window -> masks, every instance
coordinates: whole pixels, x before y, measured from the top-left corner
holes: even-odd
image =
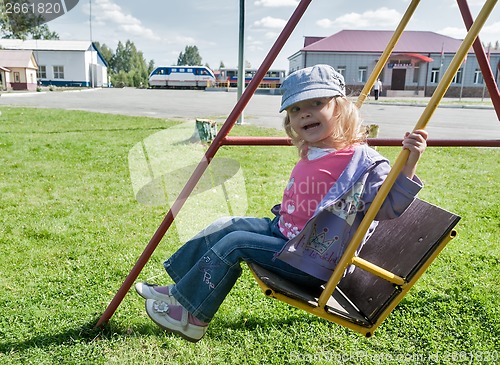
[[[431,74],[430,77],[430,83],[438,83],[439,79],[439,73],[440,69],[438,68],[432,68]]]
[[[461,84],[462,82],[462,74],[463,70],[461,67],[457,72],[452,81],[452,83]]]
[[[14,72],[14,81],[15,83],[19,83],[20,81],[20,73],[18,72]]]
[[[336,69],[341,75],[345,77],[346,66],[337,66],[337,69]]]
[[[358,82],[366,82],[367,76],[367,67],[359,67],[358,72]]]
[[[474,73],[474,84],[483,84],[483,80],[482,73],[480,69],[476,69]]]
[[[420,69],[417,65],[415,68],[414,66],[413,75],[413,81],[414,83],[418,83],[419,82],[420,74]]]
[[[55,79],[64,79],[64,66],[53,66],[54,78]]]
[[[40,65],[38,71],[37,70],[38,76],[37,74],[38,78],[42,79],[46,79],[47,77],[46,66],[44,65]]]

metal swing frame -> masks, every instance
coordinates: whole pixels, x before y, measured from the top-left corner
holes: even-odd
[[[369,336],[382,322],[421,275],[450,239],[456,235],[452,228],[460,218],[455,216],[448,232],[439,242],[417,270],[406,277],[395,274],[377,265],[356,257],[354,255],[375,216],[405,163],[410,153],[406,150],[402,150],[346,250],[331,277],[318,297],[314,307],[299,303],[280,293],[272,296],[290,304]],[[290,145],[290,141],[285,138],[244,138],[228,137],[229,133],[275,59],[312,0],[301,0],[252,80],[231,112],[214,140],[159,226],[141,255],[95,326],[100,327],[109,321],[146,264],[163,237],[172,224],[176,215],[192,192],[218,150],[224,145]],[[353,264],[362,269],[354,272],[368,272],[389,282],[400,293],[382,309],[378,310],[377,319],[358,323],[332,310],[328,305],[347,267]],[[487,0],[473,23],[466,0],[457,0],[467,27],[468,33],[445,73],[414,129],[424,129],[445,93],[469,50],[473,44],[486,83],[496,111],[500,120],[500,96],[483,48],[477,36],[498,0]],[[418,4],[421,0],[412,0],[386,48],[375,67],[357,100],[356,105],[360,108],[383,68]],[[252,270],[261,288],[265,291],[276,293]],[[500,146],[500,141],[477,141],[475,145]],[[379,145],[392,145],[401,141],[391,140]],[[377,139],[368,142],[373,145],[377,145]],[[460,141],[451,141],[453,145],[460,145]],[[447,145],[445,140],[441,145]]]
[[[357,267],[347,275],[341,272],[342,277],[331,293],[325,287],[317,288],[308,288],[300,287],[252,263],[248,264],[253,275],[265,295],[282,301],[315,315],[370,337],[408,292],[450,240],[457,236],[454,227],[461,217],[417,198],[400,217],[386,221],[381,221],[367,243],[357,256],[350,257],[350,264]],[[326,296],[327,300],[324,305],[320,304],[321,296]],[[334,275],[340,270],[337,265]]]

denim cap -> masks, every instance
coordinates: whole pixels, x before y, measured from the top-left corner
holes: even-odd
[[[281,112],[290,106],[298,102],[310,99],[326,97],[345,96],[345,86],[344,77],[332,67],[328,65],[317,65],[298,70],[290,74],[283,82],[280,89],[282,96],[281,106],[279,112]]]

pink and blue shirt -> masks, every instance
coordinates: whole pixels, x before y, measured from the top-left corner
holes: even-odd
[[[280,213],[279,228],[282,234],[289,239],[295,237],[304,227],[306,223],[313,215],[323,198],[335,183],[351,159],[354,152],[354,147],[350,147],[342,150],[309,148],[307,157],[301,159],[296,165],[292,171],[289,181],[284,191]]]

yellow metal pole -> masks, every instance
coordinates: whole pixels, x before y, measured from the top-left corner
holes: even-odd
[[[323,309],[347,267],[352,263],[352,259],[356,251],[375,217],[407,160],[409,155],[409,151],[405,149],[399,155],[391,170],[372,203],[360,225],[356,231],[340,261],[326,285],[324,290],[320,297],[318,303]],[[438,105],[451,83],[454,76],[460,67],[467,54],[478,34],[497,2],[497,0],[487,0],[481,10],[477,18],[467,34],[460,47],[447,70],[443,76],[429,102],[413,130],[424,129]]]
[[[353,257],[352,262],[354,265],[379,277],[396,285],[400,286],[405,284],[405,279],[385,269],[359,257]]]
[[[369,93],[375,82],[375,81],[380,74],[391,54],[395,46],[399,40],[405,28],[418,5],[421,0],[412,0],[394,33],[385,49],[377,63],[369,78],[361,92],[355,104],[360,109]]]
[[[456,237],[457,233],[455,230],[452,230],[439,244],[437,248],[426,261],[423,266],[421,266],[408,282],[401,286],[401,292],[397,296],[397,298],[390,303],[380,314],[373,325],[372,332],[376,330],[381,323],[385,320],[392,311],[406,295],[408,292],[428,268],[434,260],[440,253],[442,251],[449,241]]]

